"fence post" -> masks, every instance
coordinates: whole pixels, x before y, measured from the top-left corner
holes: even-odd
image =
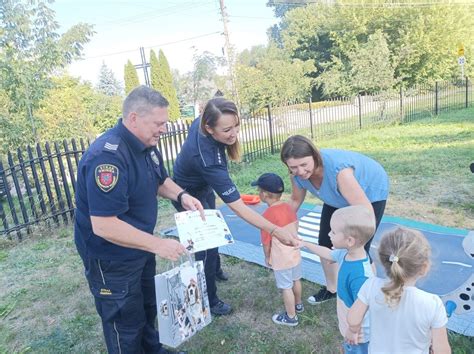
[[[313,127],[313,122],[312,105],[312,98],[310,95],[309,100],[309,108],[310,122],[311,140],[314,140]]]
[[[273,133],[272,121],[270,105],[267,105],[267,110],[269,122],[269,128],[270,140],[271,150],[271,154],[274,154],[274,150]]]
[[[1,160],[0,162],[0,172],[2,176],[6,186],[5,191],[7,202],[10,209],[11,214],[12,218],[12,222],[14,226],[12,229],[17,231],[16,232],[17,236],[20,241],[22,238],[21,230],[19,226],[20,224],[16,211],[12,196],[11,194],[7,176],[4,167]],[[14,169],[10,166],[9,170],[11,171],[12,177],[14,173]],[[4,225],[7,225],[7,220],[5,215],[4,221]],[[5,229],[8,230],[8,228]]]
[[[20,207],[20,211],[23,218],[23,226],[18,220],[17,225],[19,227],[26,226],[28,227],[27,232],[28,234],[32,232],[29,226],[29,219],[28,215],[24,201],[23,194],[21,188],[19,179],[17,175],[17,166],[13,159],[13,154],[9,151],[7,155],[7,160],[9,164],[11,172],[11,175],[16,194],[18,202]],[[21,234],[19,238],[21,241]],[[18,169],[20,168],[18,164]]]
[[[31,187],[29,181],[24,161],[22,152],[20,148],[17,148],[18,163],[20,168],[21,174],[23,178],[23,182],[26,189],[28,201],[30,205],[30,207],[32,214],[33,219],[37,219],[37,214],[33,195]]]
[[[399,90],[400,100],[400,123],[403,123],[404,119],[403,104],[403,88],[404,87],[400,86],[400,92]]]
[[[362,111],[361,100],[361,96],[359,92],[358,97],[359,113],[359,128],[362,129]]]
[[[5,211],[3,207],[3,202],[0,202],[0,220],[2,221],[3,229],[4,230],[1,230],[0,234],[7,231],[9,229],[8,222]]]
[[[439,111],[439,90],[438,81],[436,81],[435,84],[435,115],[438,115]]]
[[[6,174],[3,165],[2,161],[0,160],[0,198],[1,198],[3,194],[5,195],[9,203],[10,209],[11,207],[9,193],[9,187]],[[6,213],[3,206],[3,201],[0,201],[0,218],[2,221],[3,227],[6,235],[6,231],[9,230],[8,220],[6,216]],[[14,210],[13,209],[12,216],[14,212]]]
[[[43,182],[45,186],[46,193],[48,197],[50,210],[52,214],[52,217],[57,226],[58,224],[59,226],[59,219],[57,215],[56,206],[53,197],[50,184],[48,175],[44,161],[46,160],[46,158],[42,153],[41,147],[39,143],[37,143],[36,146],[37,155],[40,166],[40,168],[43,178]],[[82,138],[81,140],[81,146],[82,144]]]
[[[469,94],[468,96],[469,84],[468,78],[466,75],[465,84],[465,108],[468,108],[469,104]]]

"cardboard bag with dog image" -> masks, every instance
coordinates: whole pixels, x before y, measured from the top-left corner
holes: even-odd
[[[170,347],[175,348],[188,339],[211,322],[211,316],[204,271],[204,266],[202,261],[195,262],[190,258],[190,260],[171,270],[155,276],[155,282],[158,317],[159,334],[161,343]]]

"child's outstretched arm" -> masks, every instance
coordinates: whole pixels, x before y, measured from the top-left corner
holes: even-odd
[[[451,353],[451,349],[448,340],[447,331],[445,325],[444,327],[438,328],[432,328],[431,332],[432,334],[432,349],[434,354],[449,354]]]
[[[348,311],[347,320],[349,326],[349,330],[345,337],[346,337],[346,341],[350,344],[358,344],[361,325],[364,317],[368,309],[368,305],[364,304],[360,299],[357,299]]]
[[[303,240],[302,245],[303,246],[307,248],[313,253],[326,260],[330,261],[335,262],[331,255],[331,251],[329,248],[317,245],[314,244]]]

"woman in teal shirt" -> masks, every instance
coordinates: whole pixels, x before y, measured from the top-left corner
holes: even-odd
[[[281,152],[281,160],[288,168],[291,175],[292,186],[291,205],[296,212],[303,202],[307,191],[323,201],[318,242],[322,246],[331,248],[332,244],[329,237],[331,217],[335,210],[350,205],[364,205],[374,212],[377,229],[383,216],[389,191],[389,181],[388,176],[383,167],[376,161],[362,154],[350,151],[334,149],[323,149],[319,151],[309,139],[300,135],[294,135],[287,139],[283,145]],[[337,263],[330,263],[321,259],[327,285],[316,294],[308,298],[309,304],[318,304],[336,296],[337,274]],[[364,246],[369,254],[371,240]]]

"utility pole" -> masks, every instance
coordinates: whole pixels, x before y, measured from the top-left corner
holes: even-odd
[[[148,72],[148,67],[150,67],[150,63],[147,63],[144,50],[144,47],[140,47],[141,64],[134,65],[135,68],[139,69],[143,68],[144,73],[144,77],[146,86],[151,87],[151,84]]]
[[[224,0],[219,0],[221,14],[224,28],[225,46],[227,57],[229,73],[231,80],[232,92],[233,98],[236,104],[240,107],[240,104],[236,84],[236,78],[234,68],[234,53],[232,47],[230,43],[228,27],[227,25],[228,23],[227,14],[225,9]]]

